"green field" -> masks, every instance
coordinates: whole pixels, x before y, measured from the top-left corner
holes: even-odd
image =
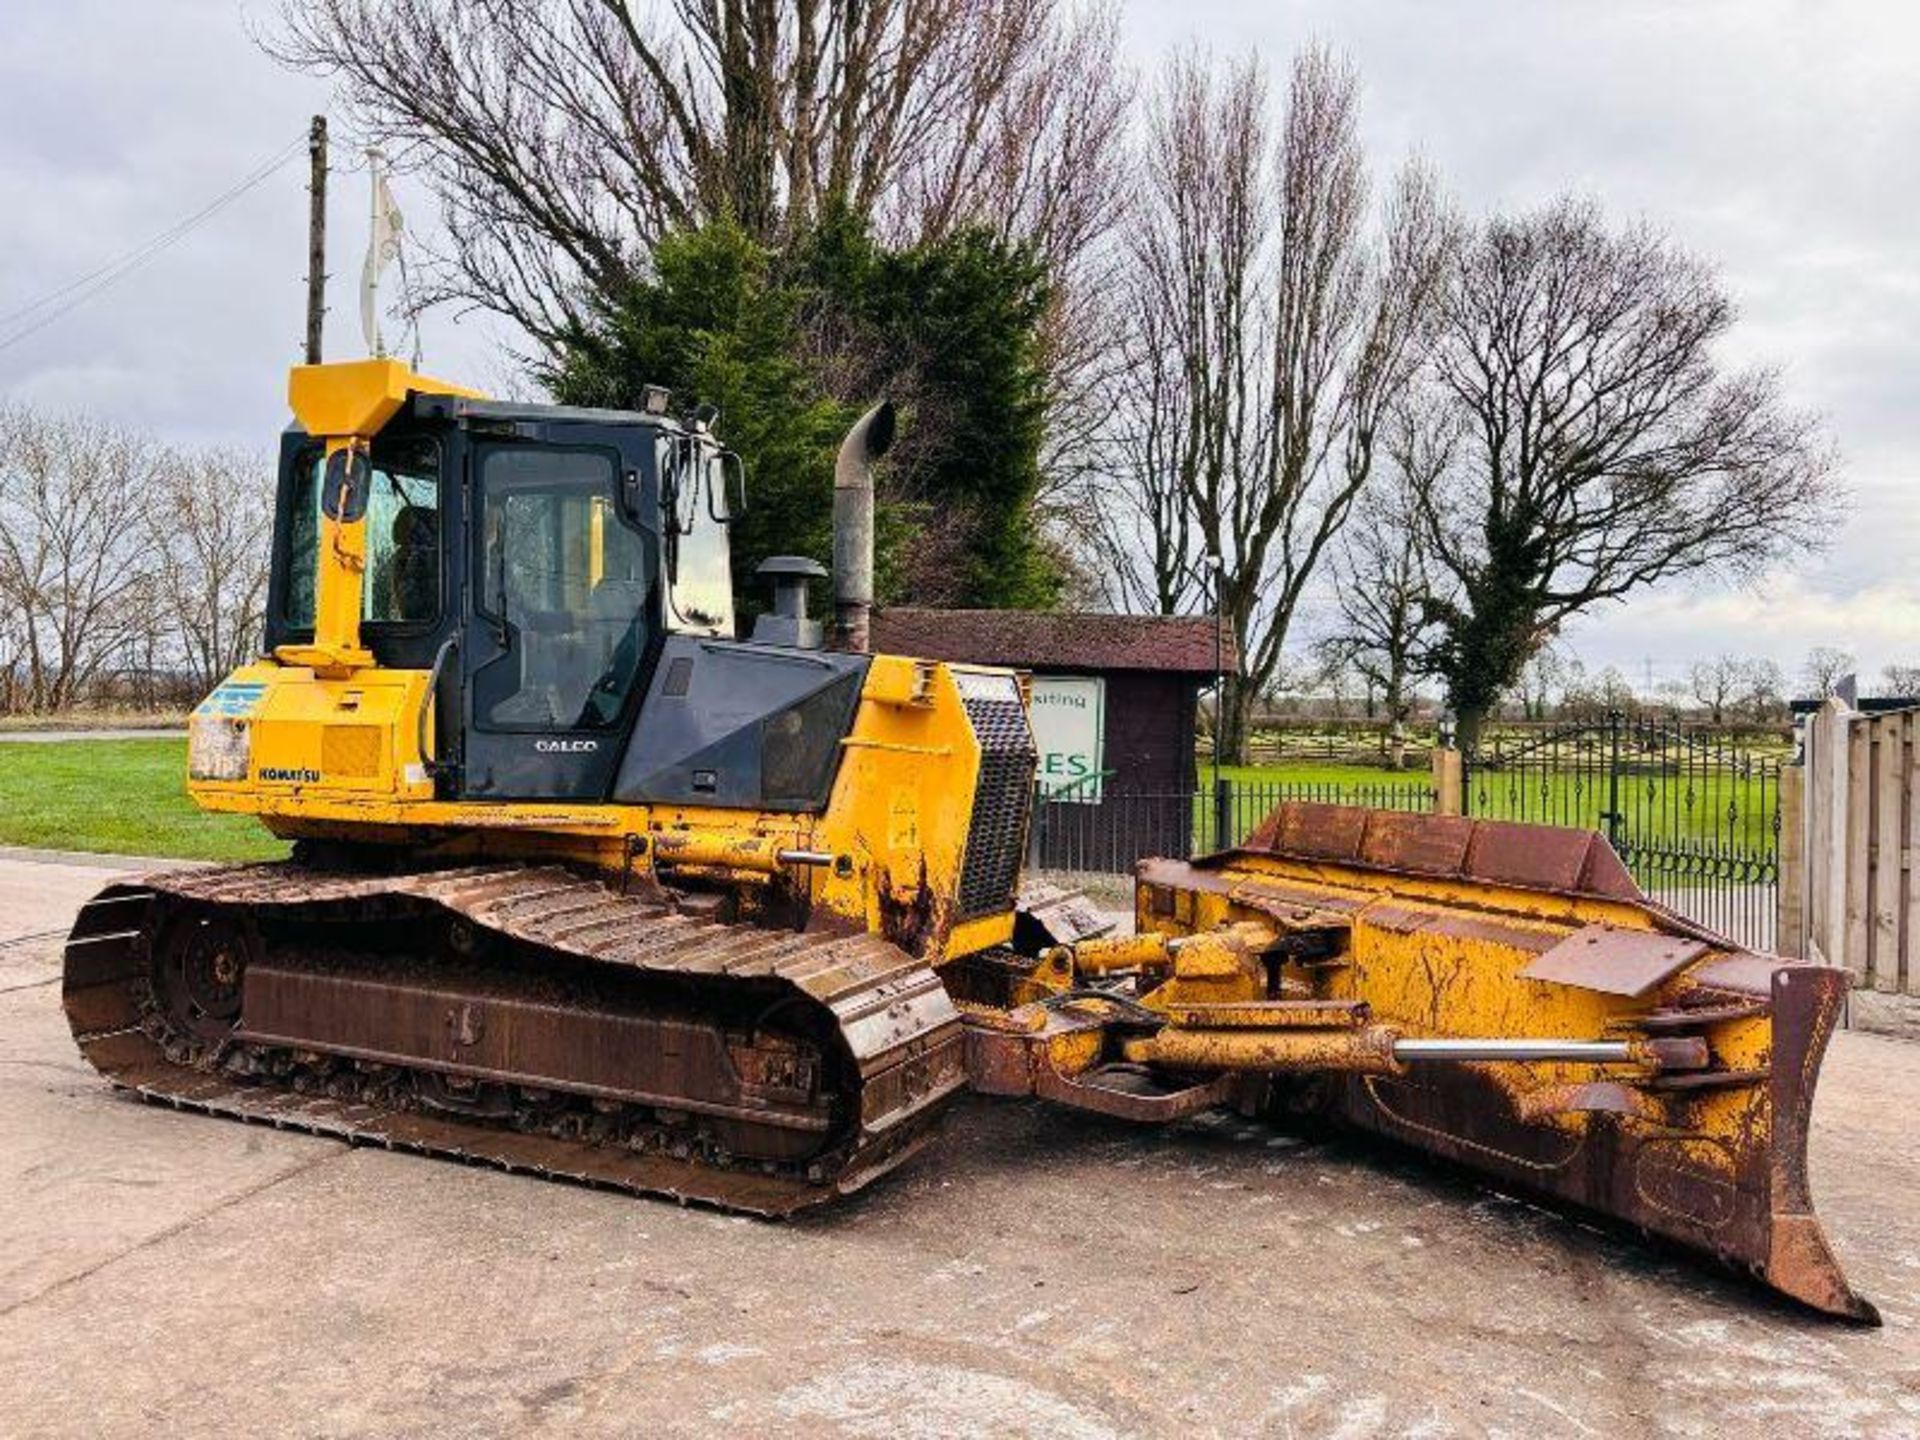
[[[1614,790],[1603,776],[1588,775],[1492,772],[1470,778],[1468,804],[1473,813],[1538,822],[1605,829],[1604,812],[1617,803],[1622,840],[1659,847],[1709,847],[1744,850],[1772,848],[1779,804],[1778,770],[1771,766],[1742,773],[1729,768],[1668,774],[1622,774]]]
[[[191,804],[185,793],[186,745],[183,737],[129,740],[90,740],[36,743],[0,741],[0,844],[153,857],[222,860],[275,858],[286,854],[286,845],[267,834],[258,822],[246,817],[204,814]]]
[[[185,741],[177,738],[0,744],[0,844],[163,857],[223,860],[273,858],[286,851],[251,818],[202,814],[184,795]],[[1717,772],[1690,776],[1623,777],[1621,784],[1627,834],[1645,844],[1751,847],[1768,846],[1777,794],[1775,781]],[[1424,769],[1399,771],[1337,764],[1222,767],[1234,793],[1230,827],[1243,835],[1282,799],[1309,799],[1417,810],[1428,809],[1429,777]],[[1475,814],[1600,827],[1607,794],[1589,779],[1576,791],[1572,776],[1554,775],[1544,792],[1539,774],[1526,776],[1517,795],[1510,777],[1492,772],[1475,780]],[[1211,768],[1202,763],[1195,812],[1197,843],[1211,847]]]
[[[1777,769],[1756,767],[1743,774],[1732,769],[1690,770],[1675,774],[1622,774],[1616,790],[1624,838],[1655,846],[1686,845],[1770,849],[1778,803]],[[1235,786],[1235,824],[1249,828],[1278,799],[1321,799],[1336,803],[1388,803],[1394,808],[1421,808],[1415,796],[1429,793],[1430,781],[1424,770],[1399,771],[1350,765],[1326,764],[1306,766],[1226,766],[1221,775]],[[1605,829],[1604,815],[1611,797],[1604,777],[1588,772],[1488,771],[1469,778],[1468,810],[1478,816]],[[1201,788],[1210,790],[1211,770],[1201,764]]]

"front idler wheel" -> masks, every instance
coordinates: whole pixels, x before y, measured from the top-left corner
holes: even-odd
[[[240,1019],[244,974],[253,952],[251,937],[237,922],[215,913],[188,911],[166,921],[155,939],[152,961],[152,981],[156,1006],[167,1024],[179,1034],[206,1044],[217,1044],[228,1036]]]

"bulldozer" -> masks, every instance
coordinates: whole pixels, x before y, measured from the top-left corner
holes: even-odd
[[[1022,886],[1037,754],[1018,671],[872,653],[874,465],[892,440],[893,410],[877,405],[846,436],[834,473],[834,566],[783,556],[761,566],[772,603],[738,639],[728,529],[747,512],[747,479],[707,408],[681,413],[654,387],[632,412],[499,402],[384,358],[294,368],[280,456],[263,656],[222,681],[190,718],[187,787],[204,810],[255,816],[292,847],[286,861],[168,871],[108,886],[78,914],[64,953],[63,1003],[81,1052],[112,1083],[164,1105],[775,1218],[855,1192],[913,1156],[961,1092],[1023,1097],[1157,1126],[1222,1107],[1316,1117],[1360,1129],[1711,1256],[1820,1311],[1871,1323],[1815,1218],[1805,1158],[1815,1077],[1848,985],[1839,969],[1753,953],[1647,900],[1603,838],[1587,831],[1286,803],[1238,845],[1138,863],[1130,934],[1074,894]],[[808,586],[831,580],[832,615],[809,616]]]

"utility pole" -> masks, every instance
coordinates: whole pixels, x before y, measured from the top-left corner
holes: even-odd
[[[326,116],[317,115],[312,118],[309,136],[310,167],[309,248],[307,286],[305,360],[307,364],[321,364],[323,324],[325,309],[325,239],[328,135]]]

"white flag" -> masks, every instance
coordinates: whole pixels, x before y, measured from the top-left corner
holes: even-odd
[[[377,293],[380,280],[387,267],[397,258],[403,237],[404,219],[390,192],[385,176],[380,173],[376,157],[372,163],[372,197],[371,234],[363,269],[361,292],[361,316],[363,333],[371,353],[382,356],[385,352],[377,315]]]

